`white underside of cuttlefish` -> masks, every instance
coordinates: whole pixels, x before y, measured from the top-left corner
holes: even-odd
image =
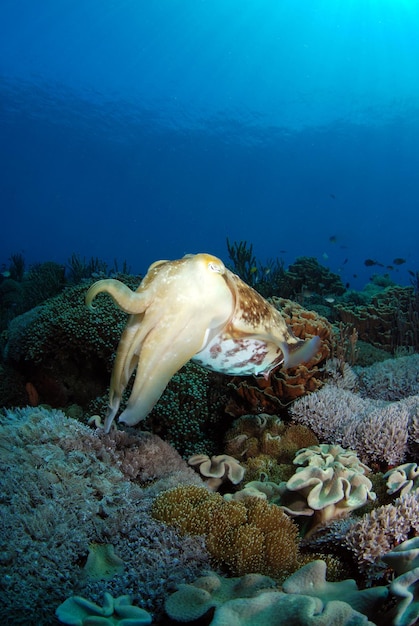
[[[119,417],[120,422],[133,425],[145,418],[157,402],[171,378],[189,359],[211,370],[231,375],[268,374],[275,366],[291,367],[311,359],[317,351],[320,343],[319,336],[302,342],[293,335],[279,312],[259,294],[226,268],[221,260],[209,254],[201,253],[173,261],[159,261],[151,265],[141,284],[135,292],[118,280],[110,279],[100,280],[91,286],[86,295],[86,302],[88,306],[100,292],[107,292],[120,308],[130,315],[118,347],[111,378],[108,415],[105,420],[105,429],[107,433],[120,407],[122,394],[136,369],[133,387],[126,407]]]

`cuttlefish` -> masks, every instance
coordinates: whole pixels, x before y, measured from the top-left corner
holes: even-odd
[[[117,279],[98,280],[87,290],[86,304],[93,309],[92,301],[101,292],[107,292],[122,310],[130,314],[118,347],[111,377],[108,413],[105,420],[105,431],[108,432],[119,409],[122,395],[135,369],[136,373],[132,390],[126,407],[118,421],[132,426],[147,416],[157,402],[173,375],[191,359],[205,368],[230,375],[262,375],[267,377],[272,369],[281,364],[286,368],[310,360],[318,350],[320,340],[317,336],[305,341],[296,338],[279,312],[258,293],[225,267],[221,260],[209,254],[201,253],[173,261],[158,261],[152,264],[135,292]]]

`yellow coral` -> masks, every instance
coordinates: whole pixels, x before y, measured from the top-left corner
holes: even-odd
[[[226,567],[231,575],[243,575],[247,573],[258,573],[281,578],[293,571],[299,566],[298,529],[295,523],[277,506],[256,498],[247,498],[242,501],[225,501],[219,494],[208,492],[205,488],[193,486],[180,486],[162,493],[156,498],[152,510],[153,516],[161,521],[174,525],[181,533],[200,534],[205,535],[206,545],[216,564]]]

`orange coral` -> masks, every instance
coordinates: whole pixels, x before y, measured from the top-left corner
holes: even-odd
[[[308,311],[298,304],[283,298],[273,297],[270,301],[282,314],[286,322],[291,328],[296,337],[303,339],[309,339],[317,334],[322,340],[318,351],[308,363],[284,370],[279,367],[272,371],[268,378],[233,378],[230,386],[233,390],[232,396],[226,408],[227,413],[234,416],[238,416],[248,413],[276,413],[299,397],[316,390],[321,386],[324,374],[319,367],[331,356],[333,343],[333,328],[327,319],[312,311]]]
[[[235,421],[232,428],[226,433],[226,453],[240,459],[247,459],[262,455],[266,455],[282,463],[290,462],[294,457],[295,452],[301,448],[317,444],[318,440],[314,433],[306,426],[298,425],[286,425],[277,415],[258,414],[260,415],[245,415]]]
[[[278,506],[256,498],[248,498],[242,501],[226,501],[217,493],[212,493],[201,487],[191,486],[180,486],[160,494],[153,503],[152,514],[156,519],[174,525],[181,533],[200,534],[205,535],[206,545],[216,564],[226,567],[231,575],[239,576],[249,573],[258,573],[282,578],[299,567],[298,527]]]
[[[415,346],[417,341],[417,319],[414,314],[414,291],[412,287],[390,286],[372,298],[371,303],[364,305],[356,305],[348,303],[336,304],[335,308],[339,313],[341,320],[345,323],[355,327],[358,333],[359,339],[392,353],[399,346]]]

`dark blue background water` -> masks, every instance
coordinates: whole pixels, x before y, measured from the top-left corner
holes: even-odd
[[[258,259],[282,256],[288,264],[301,255],[314,256],[356,287],[361,287],[378,268],[364,268],[363,259],[372,258],[388,265],[398,256],[408,260],[391,273],[396,282],[409,284],[408,270],[418,270],[419,198],[419,3],[413,0],[71,0],[2,0],[0,7],[0,200],[1,204],[0,265],[14,252],[23,252],[28,262],[53,260],[65,263],[73,252],[85,257],[96,256],[109,262],[127,260],[133,272],[143,272],[153,260],[179,257],[188,252],[208,251],[227,259],[226,238],[251,241]]]

